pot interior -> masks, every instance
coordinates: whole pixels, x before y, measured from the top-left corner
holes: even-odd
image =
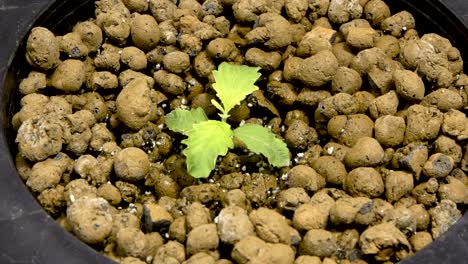
[[[416,20],[416,29],[421,33],[433,32],[449,39],[455,47],[459,47],[465,62],[464,66],[465,72],[468,71],[468,50],[462,47],[468,47],[468,25],[463,25],[463,23],[446,9],[439,1],[423,0],[416,1],[404,0],[385,0],[394,13],[402,10],[406,10],[413,14]],[[23,32],[23,36],[20,40],[15,54],[12,54],[1,93],[2,111],[3,119],[2,130],[8,145],[7,147],[11,154],[10,161],[14,160],[17,149],[15,142],[15,132],[11,124],[11,119],[14,113],[19,110],[19,101],[20,95],[17,88],[21,79],[27,76],[29,67],[24,57],[26,40],[30,27]],[[56,1],[35,21],[31,24],[31,28],[37,26],[43,26],[48,28],[54,33],[59,35],[71,31],[72,26],[77,22],[93,16],[94,4],[94,0],[77,1],[69,0]],[[31,194],[30,203],[35,202]],[[20,178],[17,174],[8,176]],[[12,169],[15,165],[11,162]]]

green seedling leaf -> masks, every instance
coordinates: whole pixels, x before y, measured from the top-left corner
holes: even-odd
[[[193,124],[193,129],[186,131],[188,138],[182,141],[187,147],[183,152],[187,159],[186,158],[187,167],[189,174],[196,178],[205,178],[209,176],[211,171],[215,168],[216,160],[219,155],[226,155],[229,148],[233,148],[234,146],[232,138],[233,137],[233,133],[228,123],[210,120],[199,123]]]
[[[200,123],[208,120],[207,116],[202,108],[195,108],[197,109],[186,110],[180,109],[176,109],[171,112],[166,116],[165,120],[166,124],[171,131],[178,132],[184,134],[188,131],[192,129],[194,124]]]
[[[190,110],[176,109],[166,116],[166,124],[170,130],[182,133],[188,137],[181,142],[187,146],[183,153],[186,157],[187,169],[190,175],[196,178],[207,178],[215,167],[218,156],[225,156],[229,149],[234,147],[233,138],[234,136],[245,144],[252,152],[264,155],[273,166],[280,167],[289,166],[289,151],[285,143],[277,137],[267,128],[257,125],[247,125],[240,127],[233,131],[226,121],[230,111],[250,94],[259,89],[255,83],[260,76],[259,67],[252,67],[241,65],[236,65],[223,62],[213,74],[215,79],[213,86],[220,101],[212,100],[212,104],[220,111],[221,121],[208,120],[204,111],[200,108]]]
[[[221,107],[221,104],[214,99],[212,99],[211,102],[221,113],[224,113],[224,109],[222,105]],[[220,116],[224,118],[223,115],[220,114]],[[229,116],[226,116],[226,120],[227,118]]]
[[[241,65],[230,64],[226,62],[224,62],[219,65],[218,70],[213,71],[215,82],[212,86],[217,93],[217,97],[221,100],[222,106],[218,103],[212,103],[222,112],[221,117],[225,120],[229,117],[228,113],[239,103],[246,98],[246,96],[259,89],[254,84],[261,75],[259,72],[260,67],[252,67]]]
[[[286,144],[283,141],[276,137],[274,133],[269,129],[259,125],[253,124],[247,124],[234,130],[234,136],[239,140],[245,144],[249,150],[257,154],[261,154],[265,156],[268,160],[268,162],[274,166],[279,167],[288,166],[290,161],[289,155],[289,151]]]

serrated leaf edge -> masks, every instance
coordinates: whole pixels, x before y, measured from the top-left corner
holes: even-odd
[[[234,130],[233,130],[235,138],[245,144],[250,151],[256,154],[260,154],[266,157],[269,163],[274,166],[277,167],[285,167],[290,165],[290,161],[289,157],[282,162],[284,163],[277,163],[271,160],[274,157],[267,156],[266,153],[261,153],[261,151],[258,151],[250,147],[241,139],[236,135],[236,131],[243,127],[239,127]],[[276,136],[271,130],[262,126],[253,124],[248,124],[243,126],[258,126],[258,127],[269,131],[267,132],[272,136],[274,141],[276,141],[278,146],[284,150],[289,151],[285,142],[278,138]],[[262,141],[258,141],[258,139],[254,137],[250,138],[259,142],[263,143]]]

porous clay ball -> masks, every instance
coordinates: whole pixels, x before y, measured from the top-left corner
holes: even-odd
[[[290,147],[299,149],[304,150],[308,148],[308,146],[316,141],[318,137],[317,133],[315,129],[307,125],[308,124],[301,120],[296,120],[291,123],[286,132],[284,137],[285,139],[285,143]]]
[[[359,244],[365,254],[376,254],[380,251],[379,249],[384,247],[387,248],[394,248],[405,247],[409,249],[410,245],[405,235],[392,224],[388,223],[383,223],[368,228],[362,233],[359,240]]]
[[[198,253],[198,252],[217,249],[219,242],[219,238],[215,224],[204,224],[206,225],[201,225],[195,228],[188,233],[186,245],[187,245],[187,252],[190,254]]]
[[[15,141],[18,145],[20,154],[30,161],[40,161],[45,159],[48,157],[59,153],[62,148],[63,139],[62,137],[63,133],[61,128],[59,125],[52,122],[47,119],[39,117],[34,117],[25,121],[20,127]]]
[[[298,244],[300,240],[300,236],[297,230],[291,227],[285,217],[274,210],[262,207],[256,210],[255,210],[250,213],[249,217],[252,223],[256,228],[256,232],[258,236],[262,239],[267,242],[276,243],[282,243],[290,245]]]
[[[432,107],[425,107],[421,105],[413,105],[408,108],[406,118],[407,122],[406,123],[405,142],[424,141],[434,139],[436,138],[440,130],[443,120],[443,116],[441,112],[437,109]]]
[[[164,56],[162,62],[164,66],[165,69],[171,72],[176,73],[180,73],[184,72],[189,69],[190,65],[190,60],[189,56],[185,53],[180,51],[176,51],[169,53]]]
[[[335,203],[333,203],[330,209],[330,221],[336,225],[343,224],[350,224],[357,221],[358,217],[363,217],[364,215],[367,219],[368,217],[367,213],[372,212],[373,205],[373,201],[369,198],[360,196],[361,197],[347,197],[347,196],[338,199]]]
[[[112,228],[111,237],[113,239],[115,239],[118,232],[122,229],[130,228],[135,229],[140,228],[141,224],[140,219],[135,215],[129,212],[121,211],[118,213],[113,215],[113,224]]]
[[[389,6],[384,1],[380,0],[370,0],[364,7],[364,12],[366,19],[370,21],[372,24],[377,26],[381,24],[380,23],[391,15]]]
[[[321,229],[325,228],[328,222],[329,210],[324,206],[309,204],[303,204],[296,209],[294,213],[293,220],[293,224],[296,229],[301,230]]]
[[[408,100],[422,100],[424,96],[425,92],[425,87],[423,82],[421,78],[415,73],[411,71],[407,70],[398,70],[394,72],[394,78],[396,89],[399,95]]]
[[[316,170],[320,175],[324,176],[327,182],[333,184],[337,185],[341,185],[347,173],[346,169],[343,163],[338,159],[334,157],[330,156],[323,156],[313,161],[312,168]]]
[[[310,191],[317,191],[325,186],[325,179],[313,169],[311,167],[304,165],[297,165],[291,169],[288,173],[288,178],[287,183],[289,187],[298,187],[303,188]]]
[[[118,231],[116,237],[117,251],[124,256],[128,256],[140,258],[146,258],[146,246],[147,248],[145,236],[142,231],[138,228],[123,228]]]
[[[37,118],[41,117],[42,119],[51,121],[51,122],[59,124],[65,132],[68,130],[65,124],[63,124],[63,120],[58,120],[54,117],[63,117],[67,115],[72,113],[72,105],[67,102],[63,97],[58,96],[54,96],[48,97],[44,95],[36,93],[32,93],[25,96],[21,99],[20,104],[22,108],[17,114],[13,117],[12,124],[15,129],[19,128],[23,122],[31,118]],[[64,139],[68,139],[67,135]]]
[[[345,190],[354,196],[358,196],[377,197],[381,195],[384,191],[384,183],[382,177],[378,171],[373,168],[367,167],[361,167],[353,170],[349,172],[344,181],[343,185]]]
[[[379,48],[374,47],[372,48],[366,49],[361,51],[357,53],[355,57],[353,57],[350,63],[350,68],[354,69],[355,70],[361,74],[364,74],[370,72],[370,70],[380,62],[384,61],[386,57],[386,54]]]
[[[369,112],[371,117],[375,119],[381,116],[386,115],[392,115],[396,114],[398,109],[399,101],[397,94],[394,90],[389,92],[385,94],[375,98],[371,103],[369,107]]]
[[[405,132],[406,126],[404,118],[396,116],[390,115],[386,115],[378,118],[375,122],[375,137],[379,142],[382,146],[389,147],[393,147],[398,145],[402,143],[404,139]]]
[[[235,44],[233,40],[226,38],[216,38],[208,43],[206,50],[207,54],[212,58],[217,59],[233,59],[232,57],[233,53],[237,51],[238,52]]]
[[[121,54],[121,49],[108,43],[104,43],[101,47],[101,51],[94,59],[94,63],[97,69],[113,71],[119,71],[121,66],[120,62]]]
[[[337,250],[337,244],[336,238],[334,238],[332,233],[329,231],[321,229],[313,229],[308,231],[301,242],[300,247],[300,252],[305,255],[310,255],[322,257],[328,257],[334,254]]]
[[[372,120],[366,115],[360,114],[355,114],[353,115],[339,115],[334,117],[330,119],[327,125],[328,134],[337,139],[339,143],[341,143],[347,146],[351,146],[355,144],[359,138],[364,137],[371,137],[373,133],[373,129],[374,125]]]
[[[131,148],[126,148],[119,152],[114,158],[114,169],[117,176],[121,179],[131,181],[137,181],[143,179],[147,174],[149,170],[150,163],[147,154],[143,150],[133,147],[129,147]]]
[[[463,140],[468,138],[468,119],[465,115],[465,114],[460,111],[452,109],[451,109],[443,115],[444,118],[442,126],[442,130],[445,134],[456,137],[458,141],[459,140]]]
[[[425,96],[421,104],[428,106],[433,106],[444,112],[453,109],[460,110],[463,106],[463,100],[461,95],[456,91],[444,88],[440,88],[435,91]]]
[[[415,251],[419,251],[421,250],[433,241],[431,234],[427,232],[418,232],[416,233],[410,237],[409,241],[413,247]]]
[[[426,41],[419,39],[407,41],[401,48],[400,56],[402,64],[409,69],[418,69],[418,73],[423,77],[429,81],[435,83],[437,87],[446,88],[453,82],[453,74],[449,71],[447,58],[444,55],[435,51],[434,45]]]
[[[156,84],[160,86],[161,90],[165,93],[169,95],[174,95],[174,96],[183,94],[187,87],[187,85],[181,77],[177,75],[164,70],[160,70],[160,71],[155,72],[153,76],[156,82]]]
[[[27,179],[26,184],[29,187],[35,192],[41,192],[49,188],[53,188],[61,181],[62,177],[66,172],[71,170],[72,161],[67,155],[63,153],[59,153],[52,159],[50,158],[44,161],[36,163],[31,169],[29,178]]]
[[[141,50],[135,47],[127,47],[122,50],[121,55],[121,62],[128,66],[131,69],[136,71],[140,71],[145,69],[147,65],[147,59],[145,53]]]
[[[398,200],[407,194],[411,192],[414,187],[414,182],[413,175],[402,171],[389,171],[385,177],[385,195],[389,201],[396,201]]]
[[[254,66],[257,66],[265,70],[274,70],[278,68],[281,62],[281,57],[280,53],[276,52],[266,52],[260,49],[256,48],[252,48],[247,51],[245,55],[246,61],[250,64]]]
[[[340,67],[348,67],[353,59],[355,55],[351,50],[350,46],[345,42],[341,42],[333,45],[331,50],[336,57]]]
[[[79,60],[70,59],[63,62],[58,65],[51,77],[51,85],[55,88],[61,90],[65,92],[75,92],[79,90],[85,81],[86,75],[85,70],[85,66],[83,62]]]
[[[153,264],[164,263],[182,263],[186,258],[185,250],[184,245],[178,242],[174,241],[170,241],[158,248],[152,262]]]
[[[120,120],[127,126],[136,130],[140,129],[150,120],[151,116],[151,111],[152,105],[150,88],[146,80],[142,79],[136,79],[127,84],[124,88],[119,94],[116,101],[117,110],[117,114]]]
[[[430,222],[430,218],[429,214],[425,208],[424,205],[420,204],[416,204],[411,206],[407,209],[410,209],[415,217],[416,222],[416,226],[417,230],[426,230]]]
[[[356,141],[355,145],[347,151],[345,159],[345,164],[349,167],[358,167],[375,166],[379,164],[383,160],[384,156],[384,151],[377,140],[373,138],[367,137],[362,137]]]
[[[241,190],[235,189],[227,192],[226,194],[224,203],[229,206],[237,206],[246,210],[250,210],[251,209],[251,205],[249,200],[247,199],[247,195],[243,192]]]
[[[82,42],[81,37],[78,33],[72,32],[60,37],[56,37],[59,39],[60,43],[60,48],[61,52],[66,54],[69,58],[75,58],[80,59],[78,58],[86,57],[89,53],[90,52],[87,46]]]
[[[121,1],[111,3],[108,1],[96,1],[96,24],[102,28],[105,35],[113,41],[119,44],[125,43],[130,34],[130,12]]]
[[[385,19],[381,22],[381,29],[385,32],[387,32],[396,37],[400,37],[405,31],[412,29],[415,27],[415,21],[414,17],[408,12],[406,11],[402,11],[400,12],[395,14]]]
[[[52,32],[47,29],[43,27],[36,27],[32,29],[27,41],[26,52],[26,59],[30,65],[46,71],[55,68],[60,62],[60,54],[59,43]]]
[[[256,27],[245,35],[246,40],[251,44],[256,43],[262,44],[269,49],[279,49],[287,46],[292,43],[293,37],[293,32],[291,29],[291,24],[283,17],[279,14],[268,12],[260,15],[258,21],[257,27]]]
[[[294,188],[289,188],[279,193],[277,199],[278,207],[283,210],[288,210],[293,211],[299,206],[302,204],[310,202],[310,198],[304,188],[292,187]]]
[[[327,98],[320,102],[318,107],[318,111],[327,118],[331,118],[337,115],[343,114],[344,115],[348,115],[357,113],[358,109],[358,105],[354,97],[347,93],[339,93]]]
[[[434,141],[435,151],[438,153],[442,153],[451,157],[455,163],[457,163],[461,161],[463,153],[462,152],[461,146],[457,144],[457,142],[453,139],[443,135],[441,135]]]
[[[371,104],[375,98],[375,96],[370,93],[366,91],[359,91],[355,93],[354,92],[353,96],[355,99],[356,104],[357,102],[358,112],[360,113],[364,113],[369,109]]]
[[[325,50],[319,52],[316,54],[303,60],[297,57],[289,58],[285,63],[284,70],[283,74],[286,80],[297,80],[301,81],[304,85],[312,87],[318,87],[323,85],[331,81],[336,72],[338,68],[338,62],[334,54],[331,51]]]
[[[294,263],[297,264],[322,264],[322,262],[320,258],[316,256],[302,255],[297,258],[296,259]]]
[[[375,47],[380,48],[384,53],[390,57],[394,58],[400,54],[400,44],[398,39],[397,38],[390,35],[381,35],[375,42]]]
[[[359,50],[363,50],[369,48],[371,48],[375,46],[375,40],[377,39],[378,35],[377,31],[372,28],[364,27],[351,27],[348,32],[346,36],[346,42],[352,47]]]
[[[92,186],[84,179],[77,179],[70,181],[65,187],[65,193],[64,193],[67,204],[69,206],[77,200],[81,198],[97,198],[97,192],[96,187]]]
[[[289,126],[293,124],[295,120],[300,120],[307,124],[308,126],[310,123],[310,122],[305,112],[304,112],[300,110],[292,110],[287,113],[283,121],[285,125]]]
[[[255,235],[254,231],[254,227],[248,216],[247,212],[243,208],[236,206],[229,206],[222,209],[217,217],[217,226],[220,239],[223,243],[234,244],[242,239],[247,236]]]
[[[121,200],[122,200],[121,195],[118,189],[112,184],[108,183],[109,184],[102,184],[97,190],[97,195],[107,200],[110,204],[115,205],[116,205],[120,204]]]
[[[298,22],[305,16],[306,12],[308,9],[308,5],[307,1],[295,1],[297,2],[289,1],[291,2],[287,2],[285,6],[287,15],[296,22]]]
[[[157,45],[160,39],[160,32],[158,24],[153,16],[147,15],[141,15],[137,13],[132,14],[131,31],[131,37],[134,45],[144,51],[148,51],[154,49]]]
[[[451,157],[441,153],[438,153],[431,155],[424,165],[423,170],[423,172],[426,176],[431,177],[439,178],[447,176],[452,170],[454,165],[454,161]]]
[[[336,93],[342,92],[352,94],[359,90],[362,84],[362,79],[358,72],[352,69],[345,67],[338,67],[337,71],[332,80],[331,85],[332,91]]]
[[[67,219],[75,235],[86,243],[95,244],[102,242],[111,234],[113,219],[110,210],[110,206],[107,201],[101,198],[83,198],[77,200],[68,207],[67,212]]]
[[[122,0],[126,7],[132,12],[139,12],[139,13],[143,12],[148,11],[149,7],[149,2],[151,1],[143,0]]]
[[[360,4],[358,0],[343,0],[345,1],[337,0],[331,0],[329,5],[328,12],[328,17],[332,23],[344,23],[357,18],[361,17],[363,12],[363,8]]]
[[[439,187],[438,181],[434,178],[430,178],[428,181],[421,183],[414,188],[411,193],[415,197],[418,202],[424,205],[428,206],[432,206],[437,200],[437,198],[436,193]]]
[[[298,45],[296,52],[297,56],[305,58],[316,54],[320,51],[325,50],[329,50],[332,46],[333,39],[336,37],[336,31],[330,28],[323,26],[319,26],[317,25],[310,31],[304,34]]]
[[[168,233],[170,237],[171,238],[176,240],[182,243],[184,243],[186,239],[187,232],[185,224],[186,224],[185,217],[182,216],[175,219],[174,220],[169,227],[169,229]]]
[[[60,185],[58,185],[54,188],[47,189],[41,192],[37,197],[38,200],[41,205],[51,216],[55,217],[59,217],[62,213],[66,205],[64,194],[64,186]]]
[[[21,94],[25,95],[35,93],[42,89],[46,88],[47,85],[46,74],[40,72],[32,71],[28,74],[28,77],[22,80],[19,86],[19,90]]]
[[[465,203],[468,198],[468,191],[463,182],[462,181],[451,176],[448,176],[446,180],[447,180],[448,184],[441,184],[439,190],[438,189],[438,194],[441,199],[445,199],[450,200],[456,203]]]
[[[73,31],[77,33],[80,37],[80,38],[84,45],[88,48],[90,52],[96,52],[101,46],[103,42],[103,34],[101,28],[98,26],[93,22],[89,21],[84,21],[86,22],[81,22],[74,26]]]
[[[153,87],[155,83],[155,80],[149,76],[143,73],[129,69],[122,72],[118,75],[118,81],[120,86],[123,87],[127,86],[131,81],[138,79],[143,79],[147,82],[150,87]]]
[[[428,210],[431,217],[431,223],[432,227],[431,232],[434,239],[439,238],[443,233],[447,231],[449,227],[455,223],[458,219],[462,217],[461,212],[457,208],[456,204],[452,201],[448,200],[441,200],[441,202],[436,206]]]
[[[246,263],[250,262],[259,263],[294,263],[294,252],[290,246],[284,244],[278,243],[267,243],[261,239],[255,236],[249,236],[236,243],[232,251],[231,255],[234,260],[239,263]]]
[[[114,89],[118,87],[119,86],[118,77],[114,74],[108,71],[96,71],[94,72],[93,72],[88,80],[87,86],[92,89],[94,90],[105,89],[103,90],[110,89]]]

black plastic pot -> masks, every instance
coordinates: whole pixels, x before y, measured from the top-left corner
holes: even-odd
[[[1,47],[0,52],[0,122],[1,126],[0,133],[0,263],[66,263],[70,264],[79,263],[114,263],[75,238],[60,227],[49,217],[32,196],[17,174],[14,164],[14,156],[16,149],[14,142],[15,133],[10,124],[11,117],[18,108],[19,95],[16,89],[20,77],[25,77],[28,68],[24,58],[24,44],[26,36],[32,26],[44,26],[59,34],[67,32],[76,21],[85,19],[93,14],[93,0],[0,0],[0,24],[3,28],[0,32]],[[468,0],[386,0],[394,12],[407,9],[416,17],[417,31],[422,32],[435,32],[450,39],[454,45],[459,48],[465,61],[468,62]],[[454,263],[468,263],[468,213],[462,219],[440,238],[425,249],[401,263],[423,263],[427,264]],[[465,63],[465,73],[468,69]]]

